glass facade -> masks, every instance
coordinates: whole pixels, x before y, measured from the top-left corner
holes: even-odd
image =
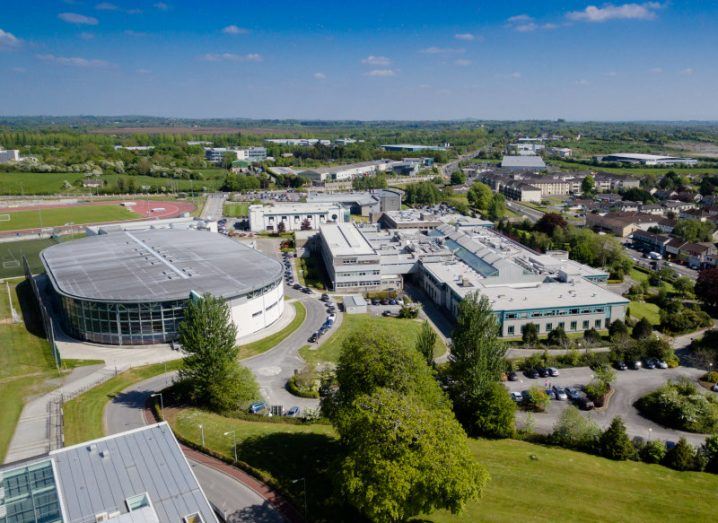
[[[60,505],[51,462],[48,460],[13,469],[4,471],[0,480],[0,485],[3,491],[3,496],[0,500],[0,506],[4,515],[0,516],[0,523],[62,523],[62,518]]]
[[[183,320],[184,309],[188,300],[178,300],[159,302],[133,303],[112,303],[83,300],[59,295],[62,324],[65,332],[76,339],[103,344],[124,345],[139,345],[165,343],[177,339],[179,323]]]

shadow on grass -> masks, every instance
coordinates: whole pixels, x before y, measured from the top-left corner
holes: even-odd
[[[305,485],[306,491],[308,521],[325,522],[334,522],[345,521],[360,522],[365,520],[338,497],[333,486],[334,480],[335,465],[340,455],[340,447],[337,440],[326,435],[307,433],[275,433],[246,439],[237,445],[238,459],[273,476],[284,492],[288,493],[299,511],[304,511]]]
[[[27,331],[36,336],[45,338],[44,328],[38,303],[29,281],[24,280],[16,286],[16,291],[24,323]]]

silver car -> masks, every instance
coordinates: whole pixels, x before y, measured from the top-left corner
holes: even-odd
[[[562,401],[566,401],[568,398],[566,391],[563,387],[558,386],[554,386],[553,389],[556,396],[556,399]]]

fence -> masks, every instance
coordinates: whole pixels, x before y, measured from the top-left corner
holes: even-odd
[[[36,280],[33,276],[26,256],[23,255],[22,260],[26,279],[31,286],[39,310],[41,315],[44,334],[50,345],[57,369],[61,368],[61,357],[56,343],[52,319],[43,302]]]

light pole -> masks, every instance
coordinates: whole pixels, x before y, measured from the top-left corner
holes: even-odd
[[[199,424],[198,427],[200,428],[201,434],[201,445],[204,449],[205,445],[205,440],[204,429],[202,424]]]
[[[652,428],[649,427],[648,430],[648,441],[651,441],[651,438]]]
[[[163,401],[163,397],[162,393],[155,393],[150,395],[152,396],[150,397],[159,397],[160,399],[160,416],[163,420],[163,408],[164,410]]]
[[[236,432],[237,431],[233,430],[224,433],[224,436],[227,436],[231,434],[233,438],[233,446],[234,460],[235,464],[238,462],[237,453]]]
[[[304,519],[307,520],[308,516],[307,494],[306,483],[306,479],[305,477],[301,477],[292,481],[292,483],[296,483],[300,481],[303,483],[304,513]]]

